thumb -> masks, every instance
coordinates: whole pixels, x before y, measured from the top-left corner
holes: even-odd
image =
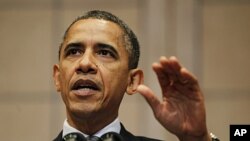
[[[136,90],[144,97],[152,109],[154,111],[155,111],[160,103],[160,102],[159,100],[150,88],[146,86],[141,84],[141,85],[138,86]]]

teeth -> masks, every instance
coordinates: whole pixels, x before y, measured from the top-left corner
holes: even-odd
[[[76,89],[95,89],[91,86],[80,86]]]
[[[90,88],[79,88],[82,89],[92,89]]]
[[[99,89],[95,82],[94,82],[90,80],[86,80],[78,79],[80,80],[76,81],[72,88],[72,90],[86,89],[91,90],[99,90]]]

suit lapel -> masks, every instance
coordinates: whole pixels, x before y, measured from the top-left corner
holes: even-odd
[[[59,134],[53,141],[62,141],[62,130]]]
[[[126,130],[124,126],[121,124],[121,128],[120,135],[123,137],[124,141],[139,141],[139,139],[135,136]]]

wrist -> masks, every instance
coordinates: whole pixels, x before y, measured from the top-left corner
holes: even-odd
[[[208,132],[206,135],[202,136],[186,136],[182,138],[180,138],[180,141],[220,141],[219,138],[218,138],[212,133],[208,134]]]
[[[220,141],[219,138],[218,138],[212,133],[210,133],[211,141]]]

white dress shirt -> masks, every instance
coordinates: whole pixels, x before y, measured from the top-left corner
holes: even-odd
[[[94,136],[100,137],[104,134],[110,132],[114,132],[119,134],[121,129],[121,127],[120,122],[118,118],[115,119],[115,120],[105,127],[94,134]],[[63,137],[68,134],[71,133],[75,132],[80,133],[86,137],[90,136],[86,134],[85,134],[71,126],[69,124],[67,120],[67,118],[64,122],[63,127],[63,133],[62,135]]]

